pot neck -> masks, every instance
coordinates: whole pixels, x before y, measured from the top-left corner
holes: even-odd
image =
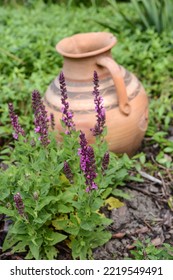
[[[94,56],[85,57],[81,58],[75,58],[65,57],[64,55],[64,61],[62,70],[66,79],[66,80],[79,81],[87,81],[93,80],[93,75],[94,71],[97,71],[98,76],[101,77],[107,76],[110,75],[108,71],[105,67],[99,66],[97,63],[98,58],[105,56],[109,57],[113,57],[111,56],[111,52],[110,50],[106,52],[105,53]]]

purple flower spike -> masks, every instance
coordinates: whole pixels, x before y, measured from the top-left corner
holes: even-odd
[[[18,194],[14,195],[14,198],[13,196],[15,204],[19,214],[22,216],[24,215],[24,206],[23,201],[21,197],[20,193],[16,193]]]
[[[82,148],[79,148],[78,153],[78,154],[80,157],[80,167],[83,172],[85,169],[85,165],[86,165],[85,161],[87,146],[87,141],[85,135],[81,130],[80,132],[80,136],[79,134],[80,140],[80,147]]]
[[[68,163],[68,162],[65,161],[64,164],[64,173],[69,181],[72,183],[73,183],[73,175],[71,171],[71,169]]]
[[[80,167],[84,174],[85,178],[85,182],[87,186],[86,191],[87,192],[89,192],[94,189],[98,189],[98,187],[94,181],[94,180],[97,176],[96,169],[94,152],[93,148],[91,146],[87,146],[87,142],[85,136],[85,135],[82,131],[80,134],[80,144],[81,148],[79,149],[78,153],[80,156]]]
[[[54,130],[55,128],[55,120],[54,115],[52,112],[50,115],[50,121],[51,129]]]
[[[32,94],[32,106],[34,111],[35,121],[35,132],[40,134],[39,140],[40,140],[43,146],[47,146],[50,142],[50,141],[48,138],[48,123],[49,121],[47,115],[47,110],[46,112],[45,107],[43,104],[39,91],[35,90],[34,90]]]
[[[107,170],[109,164],[110,156],[108,151],[104,154],[102,162],[102,169],[103,175],[105,175],[105,171]]]
[[[65,125],[67,128],[66,134],[71,134],[71,131],[74,130],[75,130],[75,125],[73,121],[73,113],[70,109],[69,111],[69,103],[67,102],[67,98],[68,99],[66,86],[65,79],[63,72],[61,72],[59,76],[60,89],[61,95],[62,108],[61,109],[63,116],[62,115],[62,120]]]
[[[16,113],[14,111],[13,104],[11,103],[8,104],[10,119],[11,119],[11,123],[15,132],[13,133],[13,137],[16,141],[18,138],[19,134],[22,134],[20,135],[25,136],[25,132],[24,131],[20,125],[18,121],[18,116],[14,114]]]
[[[103,106],[103,99],[100,95],[100,93],[98,89],[99,87],[99,81],[98,76],[96,71],[94,71],[94,76],[93,80],[94,86],[93,94],[95,98],[94,99],[96,115],[97,118],[97,122],[94,128],[91,129],[91,132],[92,130],[94,136],[96,136],[101,135],[105,126],[106,117],[105,112],[105,110]]]

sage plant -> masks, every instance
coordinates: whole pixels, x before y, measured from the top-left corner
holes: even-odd
[[[105,110],[103,106],[103,99],[101,95],[100,97],[99,86],[99,81],[98,76],[96,71],[94,71],[94,75],[93,79],[94,87],[93,93],[94,97],[95,109],[96,113],[97,123],[96,123],[94,128],[91,128],[91,130],[94,136],[98,136],[102,134],[103,130],[104,130],[105,124],[106,119]]]
[[[70,109],[69,111],[69,104],[67,100],[68,99],[66,86],[65,79],[63,72],[61,72],[59,76],[59,80],[61,96],[62,107],[61,109],[63,116],[62,115],[62,120],[65,125],[67,129],[65,133],[67,134],[71,134],[72,130],[75,130],[75,125],[73,121],[73,113]]]
[[[105,175],[105,171],[108,169],[110,158],[109,152],[108,151],[106,152],[105,153],[102,160],[102,174]]]
[[[69,183],[73,183],[73,175],[70,167],[67,161],[64,162],[64,168],[63,166],[64,173],[69,181],[71,182]]]
[[[8,105],[9,110],[9,114],[11,121],[12,126],[15,132],[13,133],[13,137],[16,141],[18,138],[20,133],[23,136],[25,136],[25,132],[24,131],[20,125],[18,121],[18,117],[15,113],[14,110],[13,105],[14,104],[10,103]]]
[[[18,211],[19,215],[23,216],[24,214],[24,204],[21,196],[20,193],[16,193],[18,194],[14,195],[13,199],[14,199],[15,204]]]
[[[96,183],[94,181],[95,178],[97,177],[95,160],[94,151],[92,147],[88,145],[85,137],[85,135],[81,130],[80,135],[80,147],[81,147],[78,151],[78,153],[80,157],[80,165],[81,169],[83,172],[85,177],[85,181],[87,188],[86,187],[86,192],[90,192],[91,190],[98,189],[98,187]]]
[[[55,128],[55,120],[54,115],[52,112],[50,115],[50,125],[52,130],[56,129]]]
[[[47,146],[50,142],[50,141],[48,138],[48,130],[49,124],[48,126],[49,120],[47,114],[47,110],[46,112],[45,107],[43,104],[39,91],[35,90],[32,93],[32,106],[34,111],[35,121],[34,119],[35,127],[35,132],[40,134],[39,140],[40,140],[43,146]]]
[[[60,81],[62,108],[62,121],[63,127],[66,127],[66,133],[62,133],[62,143],[55,141],[54,134],[48,128],[54,129],[55,122],[52,114],[48,116],[39,92],[35,89],[32,94],[32,104],[34,115],[35,132],[39,134],[39,139],[31,133],[27,133],[27,141],[23,141],[22,136],[15,142],[13,152],[11,156],[9,167],[4,171],[0,173],[0,187],[2,194],[0,198],[0,211],[11,219],[13,223],[9,230],[8,235],[3,245],[3,251],[13,249],[14,252],[26,252],[26,259],[57,259],[58,249],[58,244],[65,240],[70,246],[73,259],[86,259],[91,257],[93,249],[103,245],[111,238],[111,233],[105,229],[112,221],[99,213],[99,209],[105,204],[101,195],[109,186],[109,182],[114,182],[115,172],[110,172],[111,176],[110,179],[102,175],[108,167],[109,161],[109,157],[106,145],[99,136],[91,147],[87,142],[85,134],[81,131],[76,131],[73,119],[73,114],[69,107],[67,92],[63,72],[59,76]],[[104,112],[101,98],[97,94],[97,75],[95,72],[95,101],[98,117],[97,130],[101,134],[104,127]],[[16,135],[25,134],[18,122],[18,117],[14,114],[13,105],[9,106],[12,124],[15,130]],[[7,209],[9,203],[16,206]],[[69,181],[64,180],[64,173]],[[112,162],[109,166],[116,166]],[[16,195],[11,197],[11,193]],[[15,215],[17,210],[19,215]],[[53,139],[49,145],[50,139]]]

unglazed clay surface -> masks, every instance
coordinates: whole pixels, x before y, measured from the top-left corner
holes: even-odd
[[[74,113],[74,120],[76,128],[85,132],[88,142],[93,144],[94,138],[89,128],[93,128],[96,122],[94,98],[92,93],[93,91],[93,74],[96,70],[99,78],[99,87],[100,93],[103,97],[104,101],[104,106],[106,110],[106,124],[108,132],[106,138],[110,150],[117,153],[126,153],[130,156],[134,154],[140,146],[148,125],[148,99],[143,87],[135,75],[129,72],[113,60],[111,54],[111,49],[116,42],[116,38],[112,34],[104,32],[90,33],[78,34],[64,39],[57,44],[57,50],[64,57],[64,61],[62,70],[65,77],[70,108]],[[49,114],[53,113],[55,117],[56,128],[59,132],[63,130],[60,121],[62,117],[61,108],[61,96],[59,82],[59,77],[56,77],[47,90],[44,97],[44,103]],[[57,133],[57,138],[61,140],[59,133]]]

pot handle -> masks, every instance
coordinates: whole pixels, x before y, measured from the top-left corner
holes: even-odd
[[[130,114],[131,110],[131,108],[128,99],[124,81],[122,75],[121,71],[118,64],[110,57],[99,57],[96,62],[97,64],[97,65],[105,67],[108,69],[112,76],[112,78],[114,82],[115,87],[117,91],[117,95],[119,104],[119,109],[123,114],[128,115]]]

